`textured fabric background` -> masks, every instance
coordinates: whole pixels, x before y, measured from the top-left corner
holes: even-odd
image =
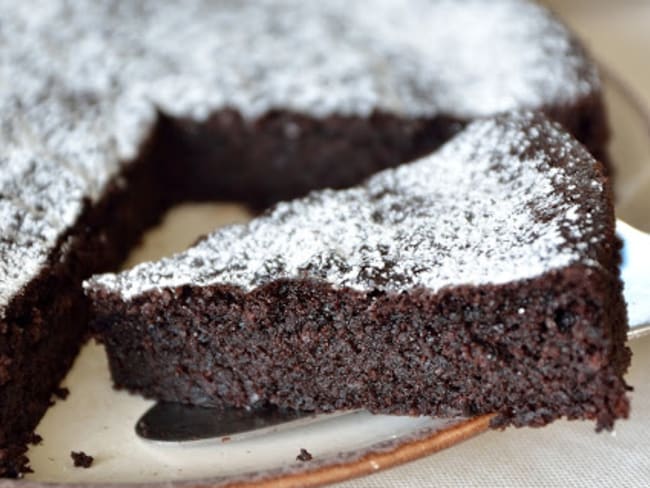
[[[336,488],[423,487],[639,487],[650,487],[650,336],[630,343],[634,354],[632,367],[627,377],[628,382],[636,388],[632,396],[632,414],[628,421],[619,422],[614,433],[595,434],[593,424],[582,422],[558,422],[543,429],[511,429],[501,432],[490,432],[423,459],[367,477],[338,484]],[[615,72],[636,91],[646,107],[650,106],[650,0],[611,2],[607,0],[548,0],[548,4],[566,20],[587,43],[595,57]],[[636,213],[625,216],[637,226],[650,230],[650,184],[638,190],[647,200],[647,205],[636,208]]]

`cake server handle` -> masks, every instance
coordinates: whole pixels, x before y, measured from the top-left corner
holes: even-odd
[[[624,284],[624,296],[627,303],[629,324],[628,339],[634,339],[650,333],[650,235],[639,230],[620,220],[617,220],[617,232],[623,243],[621,276]]]

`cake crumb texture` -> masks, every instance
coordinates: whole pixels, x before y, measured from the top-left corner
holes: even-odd
[[[73,460],[74,466],[82,468],[90,468],[92,465],[94,460],[93,456],[88,455],[82,451],[74,452],[76,451],[71,451],[70,456]]]

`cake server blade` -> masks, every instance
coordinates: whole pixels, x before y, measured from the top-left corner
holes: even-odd
[[[214,409],[163,402],[159,402],[149,409],[138,421],[135,429],[138,436],[150,440],[164,442],[184,442],[200,441],[236,435],[239,437],[253,432],[258,435],[269,429],[288,423],[296,423],[300,420],[313,421],[314,414],[278,408],[271,405],[265,405],[247,409],[236,408]],[[630,326],[628,337],[632,339],[650,333],[650,236],[619,220],[617,224],[617,232],[623,241],[623,259],[621,272],[624,283],[624,295],[628,305],[628,314]]]
[[[279,425],[315,417],[314,413],[279,408],[269,404],[247,408],[226,407],[222,409],[202,407],[169,402],[158,402],[141,417],[136,424],[135,431],[139,437],[149,440],[164,442],[183,442],[202,441],[207,439],[224,438],[235,435],[241,436],[246,433],[254,432],[258,434]]]
[[[650,333],[650,235],[636,229],[623,221],[617,220],[617,232],[623,241],[621,276],[624,284],[624,296],[627,303],[629,325],[628,338],[632,339]]]

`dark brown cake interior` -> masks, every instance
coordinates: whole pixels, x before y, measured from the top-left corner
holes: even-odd
[[[115,384],[152,398],[210,406],[231,405],[246,407],[259,398],[284,407],[321,412],[362,407],[380,413],[451,416],[498,412],[492,425],[541,426],[560,417],[595,419],[600,427],[611,427],[614,419],[627,416],[626,386],[620,379],[629,361],[628,353],[620,347],[620,325],[624,318],[624,304],[616,298],[617,281],[590,276],[587,270],[575,267],[526,282],[500,286],[456,287],[434,295],[423,290],[403,295],[372,295],[346,290],[336,290],[322,283],[277,281],[248,294],[228,286],[180,289],[149,293],[127,304],[112,297],[100,296],[98,313],[105,343]],[[522,319],[517,309],[536,310]],[[610,330],[601,330],[605,323],[614,324]]]

